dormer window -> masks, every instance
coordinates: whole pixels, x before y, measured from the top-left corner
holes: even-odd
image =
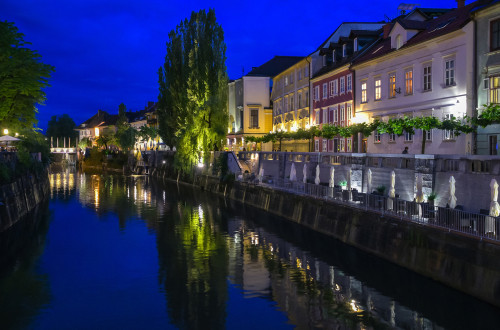
[[[343,43],[342,50],[343,57],[346,57],[347,55],[347,48],[346,46],[348,45],[344,44]]]
[[[402,40],[401,35],[397,35],[396,40],[396,49],[397,49],[401,48],[402,44]]]
[[[357,36],[354,40],[354,47],[353,51],[356,52],[358,49],[358,39]]]
[[[332,53],[332,61],[334,64],[336,60],[335,57],[335,50],[333,50]]]

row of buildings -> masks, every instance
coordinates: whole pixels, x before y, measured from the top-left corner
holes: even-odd
[[[482,110],[484,104],[498,103],[500,86],[500,1],[484,0],[467,4],[459,0],[455,8],[449,9],[402,7],[399,16],[388,22],[344,22],[312,53],[306,57],[277,56],[238,79],[229,82],[229,124],[226,147],[231,150],[249,150],[261,147],[244,141],[247,136],[261,136],[274,131],[290,131],[328,124],[346,126],[356,123],[406,116],[434,116],[441,119],[458,118],[475,115]],[[330,140],[317,138],[313,141],[281,141],[281,151],[399,153],[407,146],[410,153],[420,153],[424,133],[417,129],[414,134],[406,133],[402,136],[375,133],[368,137],[360,135],[347,138],[338,137]],[[454,132],[434,129],[426,132],[426,154],[482,154],[497,155],[500,125],[491,125],[472,134],[456,136]],[[279,143],[261,145],[263,151],[279,150]]]

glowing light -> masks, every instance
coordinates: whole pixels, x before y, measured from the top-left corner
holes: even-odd
[[[201,161],[199,162],[198,162],[197,166],[200,168],[204,167],[204,165]]]
[[[97,126],[95,129],[95,136],[98,137],[99,137],[99,129]]]
[[[3,133],[6,134],[8,134],[9,133],[8,129],[4,129]]]
[[[352,117],[351,122],[354,124],[358,124],[368,122],[368,119],[366,115],[357,113],[356,116]]]
[[[19,133],[16,132],[15,135],[16,137],[19,136]]]
[[[310,128],[310,124],[308,123],[306,123],[305,128],[308,129]]]

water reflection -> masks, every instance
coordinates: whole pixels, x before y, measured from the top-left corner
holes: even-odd
[[[52,172],[50,178],[55,217],[59,217],[60,201],[67,207],[66,214],[72,214],[78,221],[54,220],[51,226],[69,226],[56,230],[50,240],[54,245],[67,247],[72,241],[65,238],[68,228],[74,233],[80,231],[86,234],[71,236],[82,240],[74,250],[83,247],[104,246],[106,251],[100,250],[99,272],[106,274],[119,264],[133,263],[134,272],[120,272],[120,280],[110,275],[87,304],[121,319],[128,313],[115,304],[112,311],[104,302],[111,295],[124,294],[116,299],[127,299],[129,291],[114,287],[116,282],[127,284],[141,282],[137,272],[148,270],[144,277],[151,277],[161,295],[163,316],[167,314],[168,324],[177,328],[210,329],[233,327],[236,318],[238,328],[253,328],[264,325],[274,328],[296,327],[301,328],[372,329],[395,328],[421,329],[460,328],[491,328],[500,321],[497,309],[379,260],[335,241],[261,212],[224,199],[215,198],[191,187],[159,182],[144,176],[129,176],[93,174],[81,174],[66,169]],[[65,292],[64,283],[51,282],[51,278],[60,278],[67,265],[57,264],[46,273],[37,269],[37,260],[43,252],[48,225],[47,221],[35,230],[24,257],[17,252],[0,254],[14,256],[0,279],[0,317],[14,327],[32,327],[31,320],[36,318],[42,308],[57,310],[51,297],[51,290]],[[132,328],[151,328],[158,305],[153,296],[146,296],[147,288],[139,290],[145,305],[136,324],[125,324]],[[144,263],[151,258],[151,251],[143,247],[149,244],[156,251],[151,272]],[[78,267],[91,273],[96,264],[89,263]],[[82,320],[72,319],[74,323],[89,324],[88,315],[81,315]],[[106,225],[121,234],[116,237],[103,229]],[[247,309],[248,301],[257,302],[259,308]],[[89,251],[89,260],[95,259],[95,251]],[[82,296],[68,280],[75,295]],[[93,325],[97,326],[101,320],[96,316]],[[42,324],[57,325],[46,320]],[[146,234],[139,231],[146,226]],[[110,294],[108,287],[116,289]]]

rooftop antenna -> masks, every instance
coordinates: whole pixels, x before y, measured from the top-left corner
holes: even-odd
[[[411,11],[418,6],[420,5],[418,4],[411,4],[401,3],[397,8],[400,14],[403,15],[407,12],[405,11]]]

